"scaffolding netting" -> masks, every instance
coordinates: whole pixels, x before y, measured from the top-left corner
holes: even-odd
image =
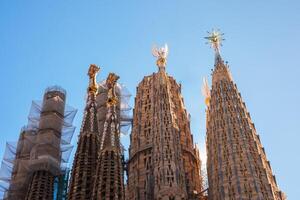
[[[129,131],[132,125],[132,117],[131,112],[132,108],[130,105],[130,99],[131,95],[127,88],[126,88],[124,84],[118,83],[116,85],[116,93],[119,97],[120,101],[120,128],[121,134],[126,135]],[[106,82],[106,80],[104,80],[99,83],[99,87],[102,88],[107,89]]]
[[[76,128],[75,126],[63,126],[61,134],[61,144],[63,144],[61,145],[70,144],[71,141]]]
[[[77,112],[77,109],[76,109],[72,107],[67,104],[65,107],[64,116],[64,120],[65,126],[72,126],[72,124]]]
[[[13,168],[13,164],[11,163],[5,162],[7,161],[2,161],[1,164],[0,176],[0,180],[5,182],[9,182],[11,179],[12,172]]]
[[[32,101],[32,102],[28,118],[28,122],[27,127],[26,125],[27,130],[34,130],[38,129],[40,117],[40,115],[42,108],[42,101]]]
[[[51,86],[45,89],[45,93],[52,92],[56,92],[57,91],[63,93],[65,96],[66,94],[66,90],[60,86],[56,85],[52,86]]]
[[[29,115],[28,118],[28,124],[26,128],[29,130],[35,130],[39,128],[38,126],[39,126],[40,117],[42,110],[42,101],[32,101],[32,102]],[[64,115],[64,127],[68,127],[72,126],[73,121],[75,116],[76,116],[77,111],[78,110],[68,105],[65,106]]]
[[[61,162],[64,166],[64,164],[68,164],[68,161],[72,152],[72,150],[74,146],[69,144],[65,144],[67,145],[62,145],[60,146],[61,154]]]
[[[9,163],[13,164],[16,154],[17,150],[17,143],[15,142],[7,142],[6,145],[5,151],[3,159],[3,161],[5,161]]]
[[[37,141],[37,136],[39,133],[39,124],[41,116],[43,105],[43,101],[32,101],[30,112],[28,118],[28,124],[20,129],[21,131],[18,142],[7,142],[3,159],[0,170],[0,199],[5,199],[7,194],[7,190],[12,190],[11,181],[14,176],[19,176],[21,180],[27,180],[21,178],[28,176],[27,174],[29,173],[32,159],[47,158],[51,159],[58,164],[62,175],[67,171],[68,162],[74,145],[71,145],[71,141],[76,127],[72,124],[77,111],[76,109],[68,105],[65,105],[63,117],[63,121],[61,129],[61,134],[60,143],[59,147],[53,145],[53,148],[59,148],[60,155],[60,160],[56,160],[49,155],[41,156],[36,157],[38,158],[32,158],[32,149],[38,145],[43,143]],[[46,88],[46,92],[53,91],[59,91],[66,95],[66,91],[58,86],[53,87]]]

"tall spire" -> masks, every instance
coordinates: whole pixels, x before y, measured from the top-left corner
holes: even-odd
[[[116,109],[119,103],[119,100],[116,94],[115,88],[117,81],[120,77],[113,73],[110,73],[106,81],[106,85],[108,89],[106,105],[107,106],[107,110],[106,119],[104,125],[104,129],[100,143],[100,151],[104,149],[104,147],[110,147],[119,146],[115,144],[115,136],[119,135],[118,125],[119,127],[119,121],[117,120],[117,116]],[[109,127],[111,127],[110,129],[109,131]]]
[[[235,83],[231,77],[228,67],[221,59],[219,47],[222,40],[222,34],[213,31],[207,38],[215,50],[216,58],[215,68],[212,74],[212,86],[210,92],[210,100],[207,109],[206,129],[207,167],[208,180],[209,184],[208,199],[254,199],[285,200],[284,194],[279,190],[269,162],[257,132]]]
[[[163,46],[165,47],[161,47],[159,48],[155,46],[152,48],[152,52],[153,56],[157,58],[157,59],[156,63],[159,69],[159,71],[164,71],[167,63],[168,49],[168,45],[166,44]]]
[[[91,199],[92,190],[95,177],[95,167],[97,162],[99,142],[99,135],[97,115],[96,97],[98,90],[98,86],[96,80],[96,76],[100,69],[97,65],[91,64],[88,71],[89,80],[88,93],[88,97],[85,109],[81,128],[76,152],[73,164],[71,179],[69,189],[68,200],[83,199]]]
[[[88,96],[85,114],[84,116],[84,120],[82,125],[82,129],[87,130],[89,130],[93,132],[98,132],[98,129],[96,115],[97,110],[96,109],[96,105],[95,101],[98,90],[98,83],[97,85],[96,77],[99,71],[100,71],[100,67],[94,64],[91,64],[88,70],[89,81],[89,85],[87,90],[88,94]]]
[[[100,148],[98,154],[98,158],[95,177],[95,180],[93,188],[93,193],[92,200],[106,200],[110,199],[119,200],[124,200],[124,189],[123,176],[122,153],[120,141],[120,102],[117,96],[115,89],[117,88],[116,83],[119,78],[120,77],[113,73],[110,73],[106,81],[107,94],[106,107],[107,111],[105,119],[103,131],[101,135]]]

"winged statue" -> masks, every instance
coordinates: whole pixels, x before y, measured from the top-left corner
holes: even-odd
[[[168,47],[168,46],[166,43],[164,46],[159,48],[156,46],[155,45],[152,49],[152,55],[157,58],[157,65],[160,69],[165,67],[166,65],[167,57],[169,52]]]

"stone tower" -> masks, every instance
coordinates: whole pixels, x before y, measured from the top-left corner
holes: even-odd
[[[60,179],[67,176],[68,170],[66,166],[68,162],[69,156],[73,146],[70,144],[75,128],[72,124],[74,118],[76,114],[77,110],[71,107],[66,104],[66,91],[62,88],[58,86],[52,86],[47,88],[42,101],[32,101],[27,125],[22,128],[17,142],[7,142],[5,152],[1,165],[0,174],[1,186],[3,194],[0,194],[0,198],[9,200],[40,199],[48,200],[55,199],[59,196],[64,196],[67,190],[62,185],[67,182]]]
[[[86,106],[84,111],[84,115],[77,148],[73,164],[69,189],[68,200],[75,200],[79,199],[84,200],[90,200],[92,197],[92,192],[95,174],[95,171],[98,153],[99,143],[99,136],[97,115],[96,96],[98,88],[96,81],[96,76],[99,70],[99,68],[95,65],[91,65],[88,72],[89,77],[90,81],[88,89],[88,96]]]
[[[56,176],[60,175],[61,169],[60,170],[61,156],[60,148],[61,140],[61,134],[64,121],[65,100],[66,96],[64,91],[60,91],[55,88],[49,88],[46,92],[44,96],[41,113],[40,114],[39,126],[34,145],[30,151],[30,159],[27,163],[27,168],[29,169],[28,174],[32,174],[25,200],[35,200],[43,199],[48,200],[53,199],[54,181]]]
[[[270,163],[267,159],[266,155],[258,134],[248,112],[235,83],[232,78],[227,65],[225,64],[220,55],[219,48],[223,36],[219,33],[214,31],[207,39],[211,42],[212,46],[215,50],[215,66],[212,75],[212,89],[209,91],[206,86],[207,120],[207,167],[209,187],[208,193],[209,199],[213,200],[236,199],[279,200],[285,199],[284,195],[278,188],[275,177],[272,172]]]
[[[103,129],[101,133],[100,141],[100,145],[98,153],[98,158],[96,170],[95,180],[93,188],[93,193],[92,200],[124,200],[124,181],[123,170],[122,153],[120,141],[120,101],[117,94],[116,90],[117,88],[116,83],[119,78],[116,74],[110,73],[107,79],[105,84],[100,86],[97,100],[103,109],[98,111],[101,120],[102,113],[106,113],[104,120]],[[102,105],[103,100],[105,100],[105,105]]]
[[[137,88],[133,119],[133,127],[130,140],[128,171],[128,195],[127,199],[142,200],[169,200],[196,199],[202,189],[200,174],[200,160],[198,150],[194,147],[193,138],[190,129],[189,115],[185,109],[181,92],[181,86],[170,76],[165,72],[166,60],[168,51],[167,46],[163,48],[153,50],[153,55],[157,57],[158,72],[144,78]]]

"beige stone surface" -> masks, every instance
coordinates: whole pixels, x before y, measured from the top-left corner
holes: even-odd
[[[189,115],[185,109],[181,92],[181,88],[172,77],[167,75],[165,70],[160,69],[158,72],[144,78],[137,88],[137,94],[135,99],[135,103],[133,119],[133,128],[130,137],[131,142],[129,150],[129,162],[128,167],[129,171],[128,184],[127,199],[134,199],[148,200],[192,199],[193,193],[199,193],[202,189],[202,181],[200,177],[200,160],[198,151],[194,145],[190,127]]]
[[[217,55],[215,67],[212,77],[212,82],[211,97],[207,111],[207,165],[209,188],[209,199],[214,200],[248,199],[273,200],[281,200],[285,198],[278,187],[269,162],[267,159],[264,149],[248,112],[235,83],[234,83],[228,68],[219,55]]]

